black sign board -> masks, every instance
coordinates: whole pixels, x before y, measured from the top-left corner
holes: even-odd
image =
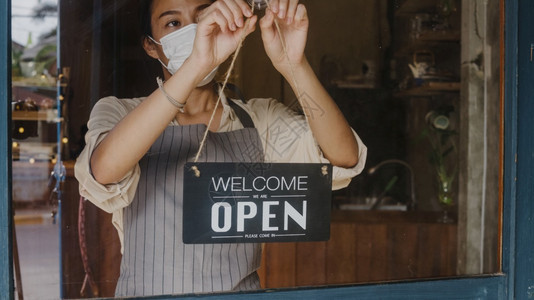
[[[183,242],[189,244],[279,242],[300,241],[320,241],[329,239],[332,175],[332,165],[323,164],[249,163],[186,163],[184,171]],[[197,168],[198,172],[193,171]]]

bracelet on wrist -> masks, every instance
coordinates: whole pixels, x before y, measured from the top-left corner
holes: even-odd
[[[181,103],[176,100],[168,94],[165,90],[163,86],[163,82],[161,78],[159,77],[156,78],[156,79],[158,86],[160,90],[164,95],[169,102],[174,106],[182,113],[184,113],[184,107],[186,103]]]

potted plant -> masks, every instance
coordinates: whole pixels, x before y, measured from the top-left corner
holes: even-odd
[[[455,109],[451,106],[444,106],[428,112],[425,118],[426,126],[422,133],[422,137],[426,138],[430,145],[429,160],[431,164],[434,168],[438,192],[437,198],[439,203],[443,209],[443,214],[438,221],[445,223],[451,223],[454,221],[449,215],[450,208],[454,205],[453,190],[453,183],[457,175],[458,167],[457,169],[456,146],[453,138],[457,133],[455,130],[451,129],[449,116]]]

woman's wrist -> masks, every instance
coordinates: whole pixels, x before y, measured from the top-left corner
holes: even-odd
[[[177,109],[181,112],[183,113],[186,102],[180,102],[175,99],[170,95],[167,93],[163,85],[163,82],[160,77],[157,77],[156,81],[160,90],[164,95],[169,102]]]
[[[165,83],[158,78],[156,80],[158,83],[158,88],[166,102],[173,105],[178,110],[183,112],[183,109],[192,90],[197,87],[198,83],[202,81],[203,78],[198,69],[190,62],[186,60],[182,66],[170,77],[166,77]]]
[[[193,87],[195,87],[214,69],[212,68],[210,69],[205,63],[198,59],[195,59],[192,54],[189,58],[187,58],[181,68],[176,72],[174,77],[180,77],[182,76],[186,78],[186,80],[192,80]]]
[[[283,66],[277,67],[277,69],[286,80],[293,86],[295,80],[299,81],[300,80],[311,72],[313,73],[311,66],[305,56],[299,62],[295,63],[288,63],[287,58]]]

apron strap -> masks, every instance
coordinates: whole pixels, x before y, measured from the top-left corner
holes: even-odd
[[[237,116],[240,121],[244,127],[245,128],[255,128],[255,126],[249,114],[240,106],[232,100],[231,99],[227,99],[229,106],[233,109]]]
[[[255,126],[249,114],[240,106],[232,100],[228,98],[227,97],[227,101],[229,105],[233,110],[244,127],[245,128],[255,128]],[[238,97],[239,97],[241,101],[245,102],[243,95],[239,89],[238,87],[233,84],[229,83],[228,82],[226,88],[232,92]]]
[[[246,103],[245,97],[241,91],[235,84],[228,82],[226,85],[226,90],[227,90],[233,93],[235,97],[240,100],[244,103]]]

